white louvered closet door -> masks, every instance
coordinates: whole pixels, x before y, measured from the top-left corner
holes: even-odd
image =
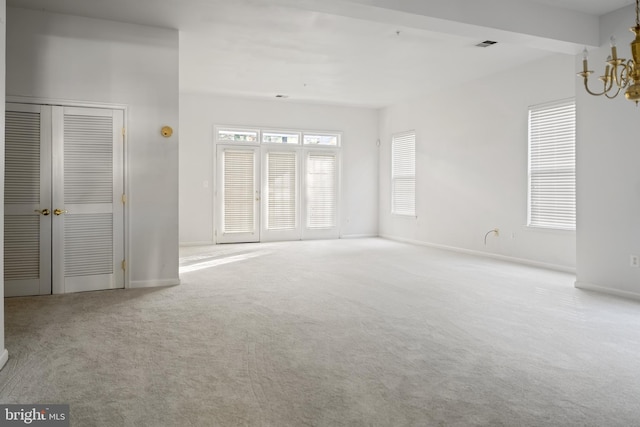
[[[217,235],[217,243],[260,242],[260,209],[259,162],[258,155],[259,151],[258,147],[217,146],[218,171],[217,182],[218,188],[217,192],[219,200]]]
[[[299,181],[298,152],[294,150],[268,149],[263,156],[263,183],[262,230],[261,241],[287,240],[299,240],[301,236],[301,230],[299,222]]]
[[[53,107],[53,196],[52,207],[53,229],[53,293],[62,293],[120,288],[124,287],[124,274],[121,264],[124,259],[123,205],[121,199],[123,192],[123,111],[117,110],[86,108]]]
[[[51,193],[50,181],[51,173],[51,109],[37,105],[6,104],[5,137],[5,207],[4,230],[4,266],[5,296],[20,296],[50,294],[51,290]]]

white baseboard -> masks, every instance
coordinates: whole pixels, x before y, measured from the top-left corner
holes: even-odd
[[[149,288],[180,285],[180,279],[165,279],[163,280],[158,280],[136,281],[129,281],[129,289]]]
[[[380,237],[391,240],[407,243],[439,249],[489,258],[536,267],[573,274],[577,273],[575,268],[555,264],[539,262],[537,261],[520,258],[485,252],[461,248],[437,244],[417,240],[407,239],[386,235],[380,235]]]
[[[341,234],[340,239],[351,239],[370,238],[374,238],[379,236],[376,234],[351,234],[349,235],[342,235]]]
[[[5,348],[1,355],[0,356],[0,370],[5,366],[8,360],[8,356],[9,356],[8,352]]]
[[[588,282],[580,281],[576,281],[574,285],[576,288],[610,295],[620,297],[627,299],[631,299],[635,300],[640,301],[640,294],[638,293],[609,288],[596,285]]]
[[[199,241],[195,242],[180,242],[179,245],[181,247],[186,247],[205,246],[210,246],[215,245],[215,242],[211,241]]]

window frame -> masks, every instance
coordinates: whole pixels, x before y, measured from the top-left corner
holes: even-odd
[[[268,127],[215,124],[213,138],[214,146],[235,147],[251,147],[257,149],[260,157],[259,166],[260,186],[259,221],[260,241],[297,240],[333,238],[339,238],[341,225],[342,183],[342,139],[343,135],[341,131],[276,127]],[[296,183],[296,229],[273,229],[268,226],[268,198],[269,194],[268,183],[268,153],[291,151],[296,153],[296,172],[298,176]],[[335,157],[334,181],[335,185],[333,223],[330,227],[307,227],[307,216],[309,212],[308,199],[306,194],[308,182],[307,171],[307,158],[310,153],[323,153],[332,153]],[[221,131],[257,132],[257,138],[255,142],[223,140],[218,138]],[[263,142],[263,134],[294,134],[298,136],[298,143]],[[309,144],[304,144],[304,135],[318,135],[335,137],[337,145]],[[220,178],[215,173],[214,180],[214,206],[218,209],[220,203],[219,186]],[[214,223],[215,233],[219,233],[222,227]]]
[[[576,107],[575,97],[534,105],[528,107],[527,160],[527,209],[526,226],[530,228],[558,231],[575,232],[576,228]],[[535,188],[535,182],[540,182],[536,175],[545,175],[555,182],[556,187],[564,185],[565,189],[554,193],[552,189],[545,193],[541,190]],[[540,198],[540,193],[544,198],[542,204],[559,206],[573,203],[568,209],[559,207],[554,219],[553,208],[536,208],[534,197]],[[553,114],[553,110],[566,110],[560,116],[556,115],[545,119],[551,123],[532,123],[535,119],[535,115]],[[535,138],[533,132],[540,133],[541,129],[554,132],[553,123],[557,134]],[[572,133],[567,134],[566,126],[561,123],[567,120],[572,120]],[[543,144],[547,146],[542,148],[547,153],[535,155],[535,151],[540,151]],[[570,185],[569,196],[558,195],[567,192],[566,185]],[[549,148],[555,148],[555,154],[549,152]],[[551,166],[554,162],[565,166]],[[561,216],[565,216],[569,220],[561,221]],[[565,165],[570,162],[570,167]]]
[[[417,217],[416,201],[417,197],[416,184],[417,143],[417,134],[415,130],[410,130],[392,134],[391,139],[391,214],[395,216],[406,217]],[[406,137],[410,137],[413,136],[412,165],[413,173],[405,174],[396,174],[396,144]],[[399,210],[396,204],[396,183],[400,180],[408,180],[406,179],[412,180],[413,190],[412,199],[407,202],[405,200],[405,204],[413,205],[413,210],[409,211]]]

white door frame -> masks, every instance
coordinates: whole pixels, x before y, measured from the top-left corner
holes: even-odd
[[[260,209],[261,227],[261,242],[280,241],[290,241],[301,240],[302,236],[301,205],[301,192],[302,185],[301,174],[302,169],[300,157],[300,147],[275,144],[262,144],[260,153],[262,168],[261,184],[262,186],[262,201]],[[296,173],[295,179],[296,191],[296,225],[295,229],[289,230],[268,230],[268,204],[269,200],[268,181],[268,155],[271,153],[284,153],[282,152],[295,153]]]
[[[122,110],[124,118],[123,141],[124,148],[123,153],[123,170],[124,192],[123,196],[124,206],[124,234],[123,238],[124,250],[124,259],[125,265],[130,266],[133,261],[130,257],[131,237],[130,228],[130,204],[126,196],[130,194],[129,171],[129,155],[128,132],[124,131],[128,128],[128,107],[124,104],[116,104],[87,101],[67,100],[63,99],[17,96],[7,95],[4,102],[10,103],[33,104],[69,107],[77,107],[96,108],[118,110]],[[130,288],[130,275],[131,269],[127,267],[124,272],[124,288]]]
[[[217,198],[216,199],[216,214],[217,222],[215,230],[216,243],[240,243],[259,242],[261,231],[261,156],[260,147],[256,145],[224,144],[216,144],[216,178],[215,182]],[[245,232],[224,234],[224,175],[225,169],[223,163],[224,159],[223,154],[225,150],[238,151],[252,151],[254,163],[253,171],[254,175],[253,180],[254,193],[253,214],[254,221],[253,226],[253,232],[249,233]]]
[[[222,233],[222,198],[221,189],[222,175],[220,156],[220,147],[249,148],[256,149],[258,153],[258,162],[257,171],[259,179],[257,185],[261,190],[259,196],[261,200],[257,214],[259,219],[259,237],[257,241],[264,242],[283,240],[329,239],[340,238],[341,209],[342,201],[342,154],[341,145],[342,132],[332,131],[315,131],[295,130],[284,128],[261,128],[253,126],[221,125],[213,125],[213,172],[211,176],[214,188],[212,204],[213,208],[213,234],[212,239],[214,244],[231,242],[227,239],[221,239]],[[297,216],[298,225],[295,230],[275,231],[267,230],[265,215],[267,204],[267,176],[266,155],[271,151],[292,151],[297,153],[297,207],[298,211]],[[306,227],[307,204],[308,200],[302,193],[306,191],[307,175],[307,157],[311,153],[329,153],[336,156],[335,198],[335,223],[332,227],[312,229]],[[297,133],[302,137],[305,133],[312,133],[338,135],[339,141],[337,146],[306,145],[302,143],[289,145],[276,143],[262,142],[262,134],[266,131],[271,131]],[[219,130],[230,131],[237,131],[242,133],[251,132],[257,136],[256,141],[235,141],[219,139]]]

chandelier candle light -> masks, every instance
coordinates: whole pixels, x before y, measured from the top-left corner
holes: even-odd
[[[625,96],[627,99],[635,102],[637,107],[640,97],[640,0],[636,0],[636,25],[629,29],[636,35],[635,39],[631,42],[631,51],[632,59],[627,60],[623,58],[618,58],[615,38],[611,36],[611,55],[607,57],[604,75],[600,76],[599,80],[603,82],[603,88],[602,92],[594,92],[589,89],[588,84],[588,77],[594,72],[588,69],[588,52],[586,47],[583,52],[583,71],[577,74],[583,77],[586,91],[590,94],[596,96],[604,95],[611,99],[616,97],[622,89],[626,89]]]

